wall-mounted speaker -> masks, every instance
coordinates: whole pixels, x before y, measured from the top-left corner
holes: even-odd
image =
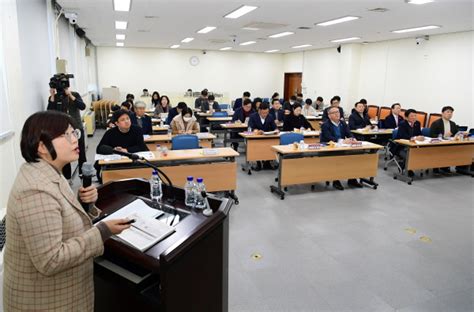
[[[83,38],[85,35],[85,31],[82,29],[78,27],[75,29],[77,35],[81,38]]]

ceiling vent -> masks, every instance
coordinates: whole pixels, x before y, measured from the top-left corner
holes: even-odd
[[[313,27],[302,26],[300,27],[298,27],[298,29],[303,30],[309,30]]]
[[[138,32],[145,33],[150,32],[150,30],[140,29],[136,31]]]
[[[230,40],[220,39],[209,39],[208,42],[212,44],[221,44],[225,43],[230,42]]]
[[[253,22],[249,24],[243,26],[243,28],[250,29],[275,29],[282,28],[287,26],[289,25],[272,23],[257,22]]]
[[[144,18],[149,19],[157,19],[158,17],[159,16],[147,15],[145,16],[144,17]]]
[[[368,11],[378,13],[384,13],[390,10],[386,8],[374,8],[372,9],[368,9]]]

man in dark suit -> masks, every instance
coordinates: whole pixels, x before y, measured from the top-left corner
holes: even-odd
[[[250,92],[246,91],[245,91],[242,98],[239,98],[235,100],[233,109],[235,112],[238,108],[242,107],[242,105],[245,100],[245,99],[249,99],[251,95]]]
[[[133,105],[135,106],[136,124],[138,126],[142,129],[143,134],[151,135],[152,133],[152,122],[151,117],[145,114],[145,112],[146,104],[142,101],[138,101]]]
[[[187,104],[184,102],[179,102],[177,106],[173,108],[169,111],[168,116],[166,120],[166,124],[169,125],[171,125],[171,120],[172,122],[173,118],[179,114],[181,114],[182,110],[187,107]]]
[[[269,131],[274,131],[278,132],[277,126],[276,126],[274,118],[269,114],[269,108],[268,103],[265,102],[260,105],[257,113],[253,113],[250,117],[249,122],[249,126],[255,134],[262,134]],[[269,161],[264,161],[263,165],[264,169],[273,169]],[[257,161],[257,167],[253,170],[259,171],[262,167],[262,163],[259,161]]]
[[[215,102],[215,97],[213,94],[209,94],[207,98],[207,101],[202,102],[201,107],[201,111],[206,112],[208,111],[219,112],[221,111],[219,104],[216,100]]]
[[[245,121],[249,119],[251,114],[255,112],[252,107],[252,102],[249,98],[244,100],[243,104],[241,107],[234,111],[234,113],[232,117],[232,122],[235,123],[235,122],[240,121],[241,123],[245,123]],[[234,150],[238,150],[239,143],[237,142],[232,142],[231,144]],[[235,132],[231,132],[231,138],[234,139],[240,138],[240,136]]]
[[[386,129],[393,129],[398,128],[399,125],[404,119],[400,116],[401,106],[399,103],[394,103],[391,107],[391,114],[384,119],[383,123],[383,127]]]
[[[355,130],[365,128],[369,126],[370,128],[371,124],[370,119],[368,115],[365,112],[365,107],[363,103],[359,102],[358,101],[355,105],[354,111],[352,113],[349,118],[349,126],[350,130]]]
[[[446,138],[452,137],[454,135],[459,131],[457,124],[451,121],[453,114],[454,109],[450,106],[446,106],[442,108],[442,118],[435,121],[431,124],[430,131],[430,136],[434,138],[441,136],[441,137]],[[445,173],[450,173],[450,167],[443,167],[445,168],[439,168]],[[439,169],[435,168],[433,173],[439,173]],[[461,169],[461,167],[456,167],[456,169]]]
[[[272,100],[272,108],[271,108],[269,113],[274,119],[277,126],[283,122],[284,116],[284,112],[281,108],[281,104],[278,98]]]
[[[208,91],[209,90],[205,89],[201,91],[201,93],[200,97],[196,98],[195,101],[195,109],[199,109],[202,111],[207,111],[202,108],[207,104],[207,107],[208,107],[207,101],[208,103]]]
[[[329,118],[328,113],[330,108],[335,107],[337,107],[339,110],[340,118],[344,118],[344,113],[343,109],[339,106],[340,104],[341,99],[339,96],[335,96],[331,99],[330,104],[331,106],[325,109],[324,108],[322,119],[323,122],[325,122],[330,119]]]
[[[285,102],[283,105],[284,114],[287,115],[288,115],[293,111],[293,107],[297,102],[297,97],[293,95],[292,97],[291,95],[289,102]]]
[[[347,125],[344,120],[341,120],[340,112],[337,106],[333,106],[328,109],[328,120],[321,125],[320,143],[326,143],[331,141],[336,143],[340,140],[347,144],[351,141],[352,135]],[[348,184],[355,187],[361,188],[363,186],[355,179],[349,179]],[[344,190],[344,188],[339,180],[335,180],[333,183],[333,187],[339,190]]]

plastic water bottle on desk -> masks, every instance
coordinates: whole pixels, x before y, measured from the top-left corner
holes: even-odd
[[[152,176],[149,181],[150,185],[150,198],[151,198],[153,202],[160,202],[163,195],[162,190],[162,183],[158,175],[157,171],[153,171]]]
[[[199,209],[203,209],[206,208],[206,203],[201,193],[203,190],[204,192],[206,191],[205,186],[203,180],[203,178],[197,178],[197,184],[195,188],[195,208]]]
[[[185,193],[185,204],[187,207],[191,207],[191,208],[195,206],[195,195],[196,189],[195,191],[196,186],[193,180],[193,178],[192,176],[188,176],[184,187]]]

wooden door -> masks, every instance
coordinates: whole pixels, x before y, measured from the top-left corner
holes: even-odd
[[[284,97],[285,101],[289,101],[289,98],[293,95],[295,95],[302,92],[302,73],[285,73],[284,86]]]

